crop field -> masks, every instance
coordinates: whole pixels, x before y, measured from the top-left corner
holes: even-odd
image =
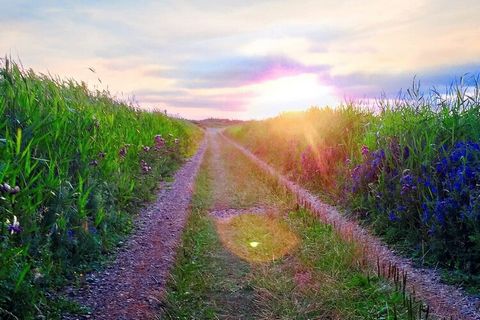
[[[85,84],[38,74],[30,70],[24,70],[12,61],[2,60],[0,70],[0,319],[56,318],[60,309],[76,309],[75,304],[62,298],[57,291],[68,282],[80,281],[83,273],[100,265],[105,259],[103,254],[112,251],[128,232],[135,230],[134,215],[145,202],[153,199],[160,181],[167,181],[185,158],[193,155],[202,132],[189,122],[171,118],[159,112],[143,112],[113,98],[105,91],[89,91]]]

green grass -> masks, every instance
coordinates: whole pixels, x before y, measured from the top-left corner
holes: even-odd
[[[226,313],[236,315],[240,318],[248,318],[251,311],[248,302],[253,292],[249,282],[248,276],[250,272],[250,266],[223,248],[215,230],[215,225],[208,216],[208,212],[214,201],[212,186],[212,172],[207,169],[208,163],[204,162],[196,180],[195,192],[192,200],[191,213],[183,237],[182,244],[177,254],[175,267],[172,273],[172,280],[169,282],[165,305],[164,315],[165,319],[216,319],[221,315]],[[207,150],[206,159],[210,157]]]
[[[480,230],[477,223],[480,218],[480,200],[478,186],[480,179],[480,88],[478,76],[467,76],[442,92],[432,89],[423,93],[416,82],[401,98],[379,100],[374,111],[357,101],[334,108],[312,108],[304,112],[286,113],[270,119],[248,122],[228,128],[227,134],[248,148],[288,177],[306,187],[326,202],[338,205],[400,252],[415,259],[418,264],[442,269],[443,279],[447,282],[457,284],[474,293],[480,292],[480,250]]]
[[[254,205],[266,199],[270,205],[276,204],[279,215],[275,216],[276,221],[298,237],[299,243],[283,257],[263,263],[250,261],[249,256],[225,246],[217,232],[216,224],[221,223],[210,216],[209,211],[216,205],[215,188],[226,185],[217,183],[219,179],[212,163],[212,150],[208,150],[197,179],[190,216],[177,257],[171,280],[168,284],[165,307],[162,314],[168,319],[413,319],[408,314],[409,308],[404,305],[402,293],[398,292],[387,282],[360,268],[359,248],[354,244],[345,242],[328,226],[321,223],[307,211],[293,209],[291,198],[281,195],[277,186],[263,174],[252,167],[252,173],[242,170],[253,165],[250,161],[228,146],[220,146],[221,159],[229,168],[226,172],[228,188],[241,185],[243,189],[234,189],[242,193],[245,204]],[[230,230],[242,244],[256,239],[271,230],[271,217],[255,218],[255,227],[250,224],[252,214],[231,219],[239,223],[231,223],[231,229],[239,224],[240,231]],[[230,202],[232,206],[243,208],[242,203]],[[249,175],[250,183],[242,184],[244,177]],[[262,193],[258,196],[258,184],[262,186]],[[248,228],[242,223],[246,219]]]
[[[236,255],[249,262],[268,262],[282,257],[295,249],[298,244],[298,238],[288,227],[284,222],[273,214],[263,214],[263,215],[248,213],[244,213],[228,219],[220,219],[216,221],[217,231],[224,246],[230,251]]]
[[[98,263],[103,254],[109,252],[128,231],[135,227],[132,223],[132,216],[144,202],[153,198],[159,181],[171,175],[187,156],[193,154],[201,132],[190,123],[168,117],[160,113],[143,112],[113,98],[105,91],[89,91],[84,83],[36,74],[31,70],[22,70],[13,61],[1,60],[0,65],[0,183],[18,187],[19,192],[14,194],[4,188],[0,195],[0,319],[31,319],[40,314],[49,318],[58,317],[58,309],[66,305],[52,293],[68,279]],[[16,216],[22,231],[11,233],[8,229]],[[164,142],[159,141],[159,150],[153,149],[155,135],[162,135]],[[144,151],[146,146],[151,147],[148,152]],[[142,161],[146,163],[144,171]]]

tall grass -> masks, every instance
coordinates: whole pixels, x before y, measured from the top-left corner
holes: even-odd
[[[114,99],[105,91],[89,91],[85,84],[36,74],[31,70],[23,70],[9,60],[2,60],[0,67],[0,318],[15,318],[28,319],[40,315],[52,318],[56,310],[53,289],[62,283],[65,276],[69,277],[115,245],[123,234],[133,228],[132,215],[142,202],[150,199],[159,181],[172,173],[186,156],[192,154],[200,133],[194,126],[184,121],[169,118],[163,114],[142,112]]]
[[[397,100],[379,100],[374,111],[364,108],[360,103],[352,103],[335,108],[314,108],[302,113],[286,114],[260,122],[252,122],[230,128],[227,133],[294,179],[320,194],[328,201],[342,205],[351,211],[386,240],[423,263],[442,266],[447,271],[445,280],[463,284],[473,291],[479,291],[480,279],[477,275],[480,270],[480,194],[478,187],[480,183],[480,86],[477,78],[467,78],[456,83],[441,93],[434,89],[422,94],[417,83]]]

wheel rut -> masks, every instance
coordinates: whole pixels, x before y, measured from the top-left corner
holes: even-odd
[[[206,141],[203,141],[194,156],[185,163],[182,168],[178,170],[174,177],[174,181],[161,189],[155,202],[144,209],[135,220],[135,231],[118,253],[113,263],[105,270],[86,275],[84,284],[79,288],[68,288],[66,295],[90,309],[92,314],[84,316],[76,316],[64,315],[62,319],[83,319],[87,318],[102,319],[149,319],[154,318],[161,304],[170,270],[174,262],[176,249],[179,243],[189,210],[194,181],[206,149]]]

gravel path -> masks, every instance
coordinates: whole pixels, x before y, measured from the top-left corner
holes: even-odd
[[[335,208],[322,202],[307,190],[292,182],[280,174],[272,167],[241,145],[227,137],[223,136],[225,140],[234,145],[262,169],[269,174],[275,176],[281,185],[295,195],[299,205],[306,207],[313,212],[324,222],[332,225],[344,239],[360,243],[363,247],[365,258],[372,269],[386,277],[400,276],[407,275],[407,289],[417,297],[429,305],[432,313],[441,318],[475,320],[480,319],[480,302],[478,298],[468,296],[461,290],[455,287],[441,283],[439,274],[433,270],[415,268],[410,260],[399,256],[392,251],[380,240],[369,233],[355,222],[347,219]]]
[[[202,142],[197,152],[175,175],[174,182],[162,188],[156,201],[141,212],[135,222],[136,230],[118,254],[113,264],[104,271],[88,275],[86,279],[87,284],[79,289],[70,289],[69,295],[73,297],[78,302],[91,308],[93,314],[82,317],[64,316],[64,319],[82,319],[86,318],[101,319],[150,319],[155,317],[161,302],[170,269],[174,263],[176,248],[180,240],[187,216],[195,178],[206,148],[206,141]]]

